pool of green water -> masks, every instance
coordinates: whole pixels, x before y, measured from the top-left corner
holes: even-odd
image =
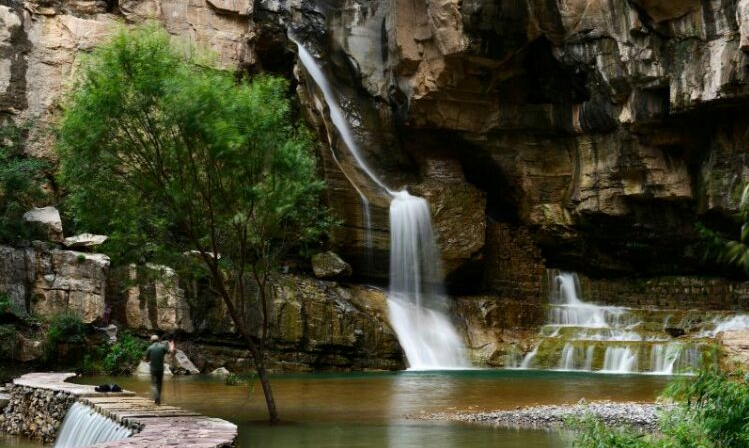
[[[565,448],[571,446],[569,435],[554,431],[502,429],[489,426],[427,421],[406,418],[420,413],[506,409],[529,405],[576,403],[581,400],[650,401],[658,395],[669,380],[665,377],[637,375],[624,376],[561,372],[505,370],[470,370],[472,371],[359,373],[278,375],[271,379],[283,423],[276,426],[266,426],[263,398],[259,385],[226,386],[222,380],[203,376],[185,376],[164,378],[164,399],[167,403],[231,421],[239,426],[241,448],[304,448],[308,447],[397,448],[419,447],[438,448]],[[133,377],[85,377],[77,380],[88,385],[114,382],[143,396],[149,395],[149,379]]]

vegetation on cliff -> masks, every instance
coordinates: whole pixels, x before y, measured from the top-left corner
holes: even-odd
[[[48,167],[47,163],[41,160],[30,157],[24,154],[25,128],[10,122],[0,125],[0,242],[15,242],[28,239],[34,235],[34,228],[23,221],[23,214],[34,206],[39,206],[47,196],[42,186],[46,180],[45,171]]]
[[[80,78],[67,100],[60,128],[61,183],[67,191],[66,212],[73,218],[79,230],[111,235],[103,249],[117,262],[161,263],[201,276],[221,299],[252,355],[264,390],[271,420],[278,420],[264,364],[265,342],[268,330],[269,279],[281,261],[292,251],[320,241],[331,222],[325,209],[319,205],[319,194],[325,185],[318,179],[310,134],[295,123],[290,111],[287,81],[276,77],[260,76],[247,83],[237,81],[231,73],[206,68],[192,51],[173,46],[168,35],[156,27],[147,27],[118,33],[111,42],[97,49],[82,68]]]

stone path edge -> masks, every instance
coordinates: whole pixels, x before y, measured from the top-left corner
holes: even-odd
[[[173,406],[155,406],[151,400],[136,396],[135,392],[126,391],[115,393],[100,393],[95,391],[94,386],[74,384],[67,381],[77,375],[73,373],[30,373],[13,380],[14,386],[51,391],[70,395],[77,401],[91,407],[97,412],[133,430],[135,434],[129,438],[95,445],[96,448],[152,448],[163,447],[208,448],[227,448],[236,446],[237,426],[225,420],[205,416]]]

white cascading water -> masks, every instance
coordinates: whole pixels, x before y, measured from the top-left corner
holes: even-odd
[[[132,435],[131,430],[98,413],[90,407],[76,402],[69,409],[63,422],[55,443],[54,448],[69,448],[88,447],[96,444],[124,439]]]
[[[391,191],[374,173],[364,159],[334,90],[323,71],[306,48],[292,36],[288,36],[298,47],[299,61],[321,91],[328,107],[331,121],[360,169],[379,187],[391,196],[390,211],[391,238],[390,249],[390,284],[388,301],[392,325],[405,352],[410,369],[421,370],[466,368],[471,366],[467,358],[462,340],[448,317],[446,297],[444,291],[439,252],[431,221],[431,217],[427,201],[403,191]],[[364,209],[368,246],[371,247],[369,201],[353,180],[347,175],[349,181],[360,195]]]
[[[428,202],[422,198],[412,196],[404,191],[394,194],[390,209],[391,242],[389,304],[392,325],[406,354],[410,368],[423,370],[470,367],[462,341],[447,315],[448,308],[443,285],[439,250],[432,227]]]
[[[628,308],[612,306],[603,306],[584,302],[581,298],[581,288],[576,274],[549,270],[549,323],[542,328],[542,340],[523,358],[519,368],[548,368],[566,371],[594,371],[604,373],[644,373],[669,375],[688,372],[700,365],[700,343],[692,344],[673,340],[666,334],[655,335],[639,328],[644,325],[636,311]],[[722,323],[724,328],[742,324],[739,319]],[[539,352],[543,352],[547,365],[540,365],[538,359]],[[670,319],[668,316],[663,324],[664,329]],[[716,323],[716,328],[721,327],[721,323]]]

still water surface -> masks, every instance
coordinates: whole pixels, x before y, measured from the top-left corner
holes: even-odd
[[[222,381],[203,376],[164,378],[164,402],[235,422],[240,428],[240,447],[245,448],[322,448],[326,447],[377,448],[566,448],[570,446],[568,436],[555,431],[516,430],[442,422],[429,422],[407,419],[403,416],[429,412],[511,409],[527,405],[575,403],[580,400],[651,401],[657,396],[668,381],[665,377],[637,375],[625,376],[562,372],[495,370],[474,370],[470,371],[318,374],[280,375],[273,378],[274,393],[284,423],[271,428],[264,423],[264,404],[259,386],[226,386]],[[121,377],[86,377],[78,380],[87,384],[98,384],[113,381],[144,396],[149,394],[149,378]]]

